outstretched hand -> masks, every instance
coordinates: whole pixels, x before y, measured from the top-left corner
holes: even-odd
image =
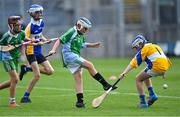
[[[45,42],[45,43],[49,43],[48,44],[52,42],[52,40],[51,39],[47,39]]]
[[[94,42],[94,47],[97,48],[101,47],[103,45],[99,42],[95,43]]]

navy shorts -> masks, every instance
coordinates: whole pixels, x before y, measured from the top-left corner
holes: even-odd
[[[38,64],[40,64],[47,60],[42,54],[38,54],[38,55],[33,54],[31,55],[26,55],[28,61],[31,66],[31,63],[37,61]]]

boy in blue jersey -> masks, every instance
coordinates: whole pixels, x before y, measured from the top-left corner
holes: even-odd
[[[49,40],[45,38],[42,33],[44,26],[44,22],[42,18],[43,12],[43,7],[39,5],[35,4],[33,4],[28,11],[29,15],[32,17],[30,22],[27,26],[25,30],[26,34],[26,37],[30,38],[37,43],[37,45],[33,45],[31,44],[26,46],[26,50],[25,51],[27,60],[28,60],[30,67],[26,65],[22,65],[21,67],[20,80],[22,80],[24,74],[29,71],[33,71],[34,75],[25,93],[21,100],[21,103],[31,103],[31,101],[29,97],[32,90],[35,85],[40,78],[40,73],[48,75],[50,75],[52,74],[54,70],[50,63],[44,56],[42,53],[42,46],[45,41],[47,41]],[[38,64],[42,64],[42,68],[39,68]]]
[[[63,44],[62,53],[63,62],[65,67],[69,69],[73,76],[75,80],[76,95],[77,97],[76,107],[81,108],[85,107],[83,100],[83,89],[82,72],[82,68],[87,69],[92,77],[102,84],[104,90],[108,90],[111,86],[103,77],[95,68],[93,64],[89,61],[80,56],[80,50],[83,48],[98,48],[100,47],[100,43],[89,43],[85,42],[85,39],[84,34],[89,31],[89,30],[91,27],[91,23],[87,18],[83,17],[80,17],[75,26],[71,28],[65,33],[61,36],[59,40],[56,41],[51,51],[50,50],[50,54],[54,54],[61,43]],[[118,87],[113,87],[113,89],[116,89]]]

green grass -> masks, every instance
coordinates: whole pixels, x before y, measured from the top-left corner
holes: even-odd
[[[74,80],[68,70],[62,67],[62,63],[56,60],[51,62],[56,72],[51,76],[47,76],[43,75],[31,94],[32,104],[23,104],[19,103],[20,100],[32,76],[32,73],[28,73],[23,80],[18,83],[17,92],[17,101],[21,106],[17,108],[12,108],[8,107],[8,102],[9,90],[5,89],[0,91],[0,116],[180,116],[180,110],[179,112],[180,102],[180,87],[179,89],[180,81],[180,75],[179,71],[180,63],[180,59],[176,58],[177,59],[171,59],[173,63],[172,67],[166,75],[167,78],[165,82],[161,77],[154,78],[152,79],[155,91],[159,96],[158,100],[152,107],[145,109],[138,109],[137,105],[139,101],[135,85],[135,76],[140,70],[144,68],[144,64],[139,68],[135,70],[130,72],[126,78],[118,83],[118,89],[109,95],[103,103],[100,108],[95,109],[91,107],[91,101],[96,97],[102,94],[103,92],[101,85],[91,78],[87,71],[85,69],[83,74],[84,80],[84,99],[86,104],[86,108],[82,109],[78,109],[74,106],[76,101],[74,86]],[[112,83],[115,81],[109,81],[108,78],[112,75],[118,76],[126,66],[129,63],[130,59],[90,59],[94,64],[98,71],[103,74],[110,83]],[[0,68],[0,83],[8,79],[8,75],[4,70],[1,63]],[[163,89],[162,86],[166,82],[169,86],[167,90]]]

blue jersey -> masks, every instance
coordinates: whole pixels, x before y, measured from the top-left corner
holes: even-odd
[[[26,32],[26,36],[27,38],[31,38],[31,39],[33,38],[37,40],[37,42],[41,40],[43,28],[44,28],[44,23],[43,19],[40,19],[40,21],[34,21],[34,19],[31,19],[31,21],[27,26],[25,32]],[[29,55],[36,54],[34,55],[42,54],[42,47],[39,45],[35,46],[31,45],[27,45],[26,48],[26,54]]]

